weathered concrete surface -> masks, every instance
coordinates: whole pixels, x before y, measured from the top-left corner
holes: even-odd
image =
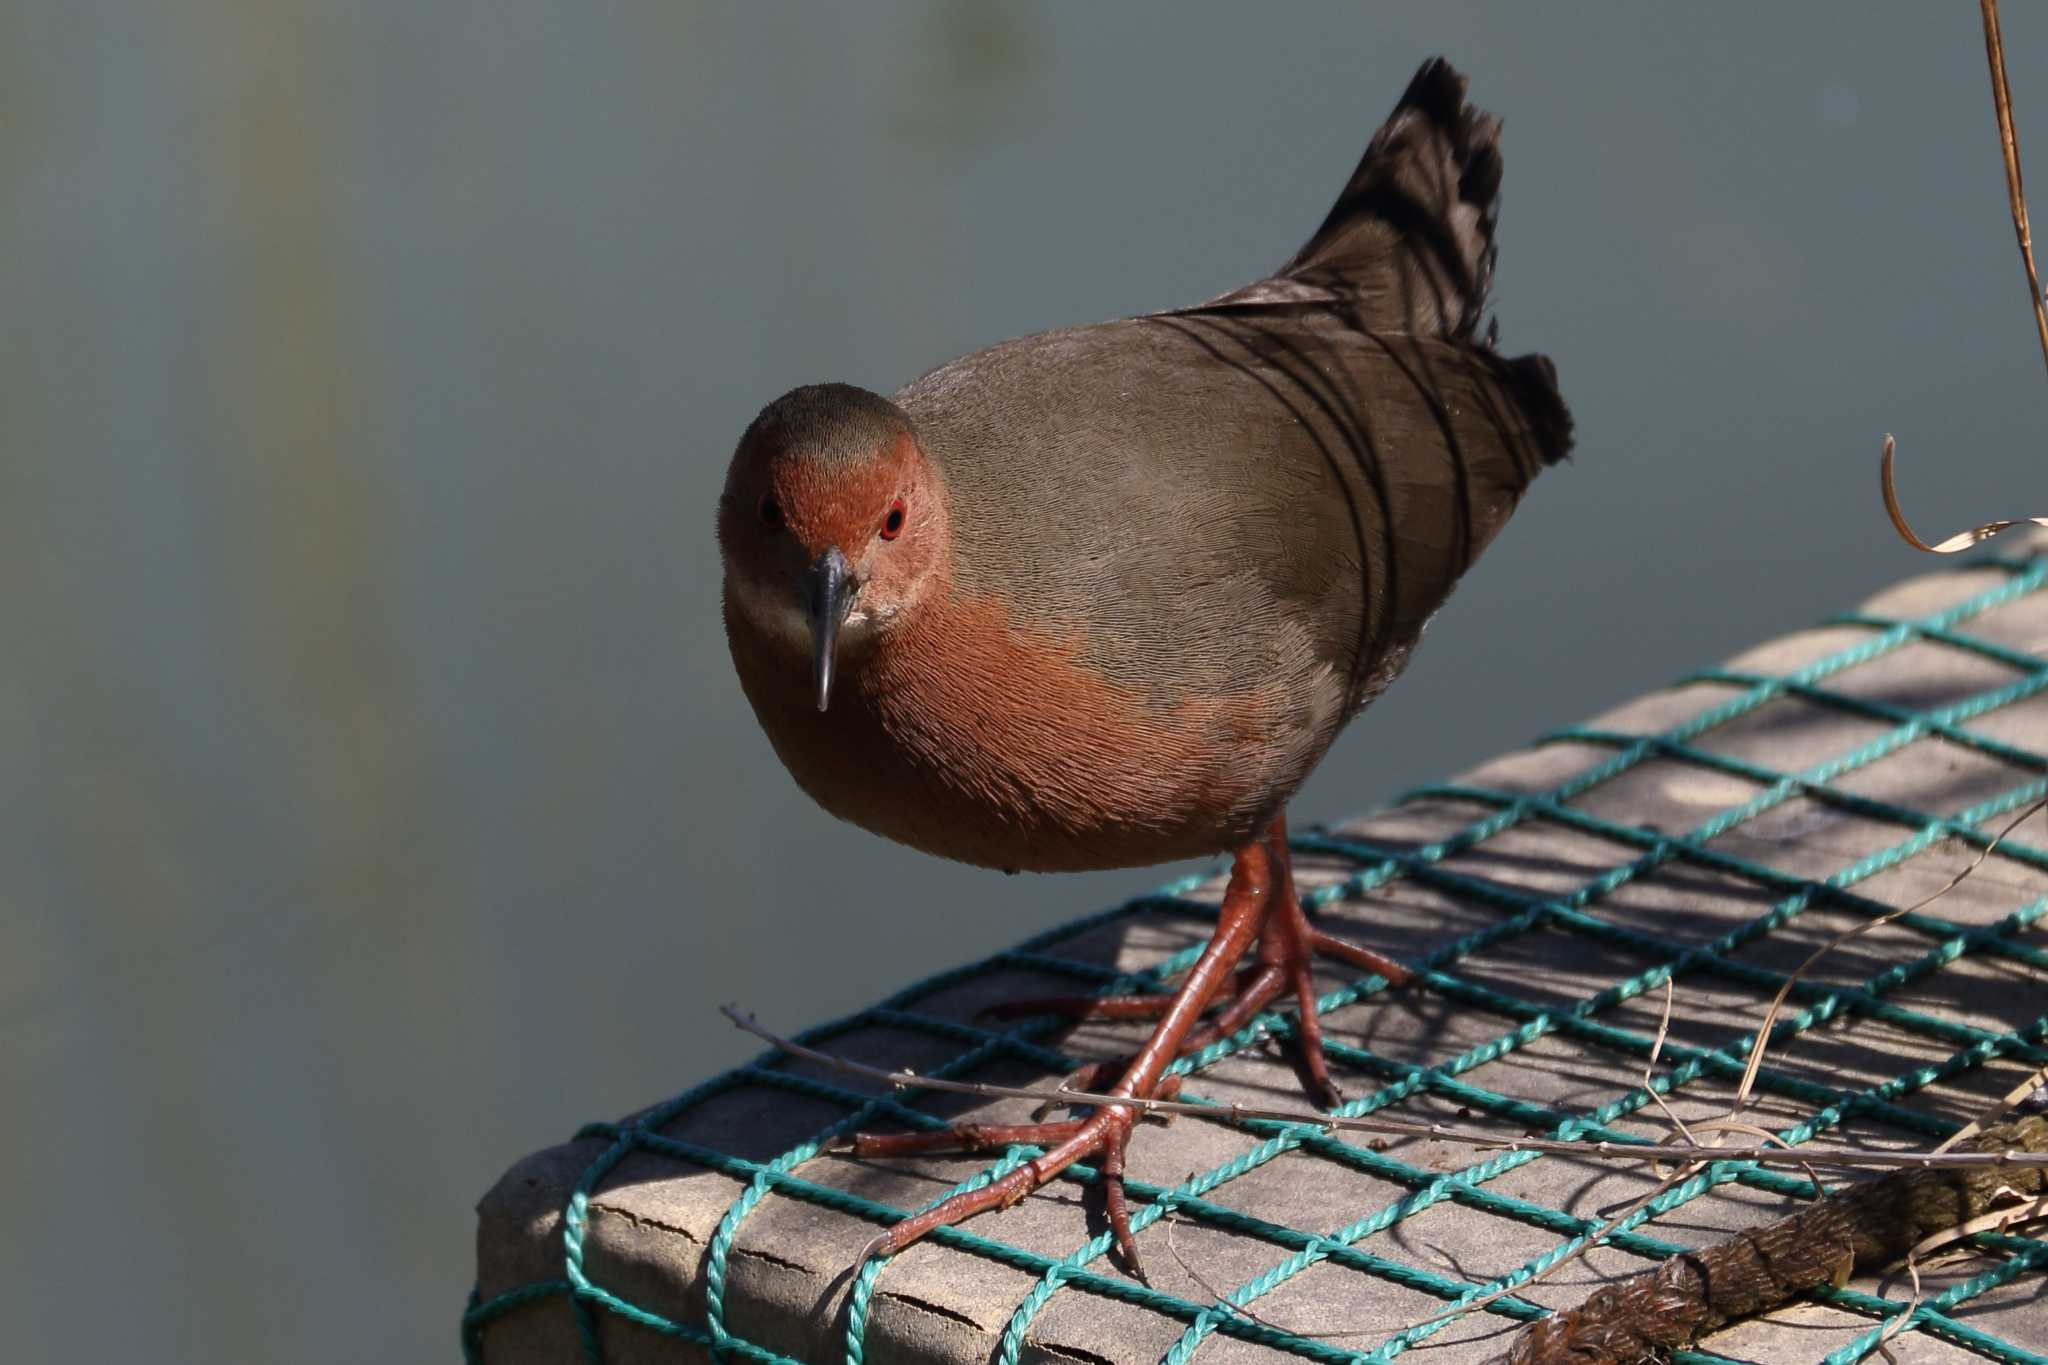
[[[1628,881],[1586,906],[1604,922],[1660,938],[1669,948],[1618,946],[1552,928],[1515,934],[1447,965],[1450,976],[1544,1008],[1567,1007],[1760,916],[1784,895],[1722,870],[1680,860]],[[707,1246],[743,1183],[689,1164],[636,1152],[606,1176],[591,1199],[586,1271],[597,1285],[673,1320],[704,1323]],[[773,1193],[742,1223],[727,1269],[725,1329],[758,1346],[810,1361],[842,1359],[850,1272],[876,1224]],[[870,1362],[985,1362],[1036,1276],[929,1242],[900,1255],[880,1274],[864,1342]],[[561,1211],[575,1182],[605,1145],[592,1139],[538,1153],[510,1170],[480,1203],[478,1282],[483,1297],[563,1274]],[[1828,878],[1917,831],[1797,793],[1712,839],[1709,848],[1804,878]],[[1475,1283],[1509,1271],[1558,1244],[1556,1232],[1445,1200],[1355,1243],[1362,1251]],[[1413,1187],[1296,1151],[1221,1184],[1211,1201],[1296,1229],[1328,1233],[1403,1199]],[[1325,1261],[1255,1301],[1261,1319],[1361,1351],[1441,1307],[1436,1297]],[[1434,990],[1376,994],[1326,1015],[1330,1035],[1396,1063],[1438,1066],[1524,1022]],[[1946,815],[2038,779],[2039,771],[1929,733],[1828,781],[1836,790]],[[1533,818],[1441,860],[1440,868],[1518,892],[1565,896],[1642,854],[1641,846]],[[1585,1113],[1639,1083],[1642,1058],[1555,1031],[1459,1074],[1460,1081],[1563,1113]],[[1696,748],[1786,773],[1826,764],[1896,731],[1893,721],[1785,696],[1697,736]],[[1632,829],[1681,834],[1766,790],[1759,781],[1659,756],[1577,794],[1572,808]],[[1946,1058],[1961,1045],[1849,1012],[1773,1051],[1777,1071],[1850,1093]],[[1030,1320],[1022,1357],[1045,1362],[1158,1360],[1183,1336],[1184,1323],[1068,1285]],[[1482,899],[1403,878],[1326,908],[1326,924],[1412,961],[1508,916]],[[2028,1026],[2048,1002],[2038,970],[1995,952],[1974,951],[1888,992],[1901,1006],[1999,1034]],[[1968,700],[2026,676],[2010,664],[1940,644],[1916,643],[1830,675],[1821,686],[1885,706],[1922,709]],[[1268,1271],[1290,1250],[1267,1240],[1186,1220],[1155,1222],[1138,1237],[1157,1289],[1196,1302]],[[668,1126],[667,1135],[757,1160],[775,1156],[844,1116],[841,1105],[753,1087],[715,1098]],[[1499,1175],[1483,1188],[1590,1218],[1649,1187],[1648,1171],[1548,1157]],[[1729,976],[1696,970],[1678,976],[1668,1018],[1671,1045],[1726,1049],[1756,1024],[1769,991]],[[867,1162],[826,1154],[803,1165],[800,1177],[900,1207],[918,1206],[987,1163],[972,1157]],[[1871,1326],[1848,1312],[1808,1304],[1724,1331],[1709,1348],[1740,1360],[1815,1361]],[[1169,1187],[1252,1149],[1253,1135],[1186,1120],[1142,1127],[1130,1150],[1132,1179]],[[1101,1231],[1077,1184],[1062,1181],[970,1230],[1054,1258]],[[1137,970],[1204,937],[1201,918],[1161,911],[1082,934],[1052,950],[1059,956]],[[567,1300],[557,1296],[514,1310],[485,1329],[482,1353],[494,1365],[534,1365],[582,1358]],[[1997,855],[1927,912],[1964,928],[1989,925],[2048,892],[2048,874]],[[1615,756],[1615,747],[1570,741],[1507,754],[1458,779],[1462,785],[1538,795]],[[1690,1246],[1784,1214],[1786,1199],[1730,1185],[1657,1221],[1651,1234]],[[1456,835],[1495,807],[1429,798],[1364,818],[1338,832],[1385,846],[1414,847]],[[1896,1098],[1900,1108],[1961,1122],[2037,1064],[2004,1056]],[[1893,923],[1834,951],[1806,979],[1845,986],[1928,954],[1938,937]],[[1589,723],[1596,730],[1659,734],[1741,694],[1737,686],[1703,682],[1643,696]],[[1201,1072],[1190,1091],[1222,1101],[1293,1102],[1293,1073],[1272,1049],[1257,1047]],[[1877,902],[1906,906],[1940,889],[1975,853],[1958,841],[1941,841],[1854,887]],[[2037,1352],[2048,1352],[2039,1273],[1970,1302],[1963,1320]],[[1861,916],[1822,905],[1729,954],[1733,961],[1784,972]],[[1074,989],[1059,976],[1010,969],[931,994],[919,1012],[968,1023],[987,1002]],[[1894,619],[1934,612],[2005,580],[1989,569],[1911,579],[1863,606]],[[1828,627],[1770,641],[1728,664],[1739,672],[1781,674],[1872,638],[1867,627]],[[842,1035],[832,1046],[867,1061],[929,1071],[965,1045],[878,1027]],[[2033,593],[1958,628],[2029,655],[2048,649],[2048,594]],[[598,1336],[609,1361],[697,1361],[709,1353],[599,1311]],[[1973,731],[2036,753],[2048,752],[2048,691],[1969,718]],[[1603,1248],[1524,1293],[1532,1302],[1561,1307],[1646,1260]],[[1472,1362],[1501,1351],[1510,1323],[1481,1314],[1431,1338],[1426,1360]],[[1372,1147],[1425,1173],[1456,1172],[1488,1157],[1447,1143],[1401,1139]],[[1686,1121],[1725,1114],[1734,1080],[1715,1073],[1674,1093],[1670,1108]],[[1076,1059],[1119,1055],[1142,1039],[1142,1027],[1087,1026],[1057,1041]],[[1597,1022],[1650,1037],[1665,1013],[1661,989],[1595,1011]],[[1201,1360],[1234,1363],[1302,1357],[1214,1334],[1200,1345]],[[1898,1123],[1860,1117],[1840,1137],[1881,1146],[1929,1145]],[[935,1098],[930,1110],[1020,1121],[1028,1104]],[[1745,1117],[1780,1127],[1808,1116],[1810,1103],[1768,1095]],[[1460,1118],[1453,1100],[1417,1095],[1387,1111],[1400,1117]],[[1981,1358],[1918,1334],[1904,1345],[1914,1363]],[[1052,1076],[1012,1062],[976,1074],[1011,1084],[1051,1082]],[[1975,1261],[1922,1274],[1929,1294],[1983,1269]],[[1663,1134],[1669,1121],[1651,1107],[1616,1121],[1623,1130]],[[1304,857],[1302,880],[1319,885],[1354,865]],[[1339,1068],[1349,1094],[1370,1094],[1385,1078]]]

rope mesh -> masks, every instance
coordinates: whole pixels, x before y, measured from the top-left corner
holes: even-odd
[[[2048,757],[1999,734],[1996,717],[2048,688],[2048,661],[1972,629],[2048,584],[2048,560],[1972,564],[2003,577],[1961,602],[1912,620],[1853,614],[1834,621],[1854,642],[1780,675],[1717,668],[1682,681],[1727,690],[1722,702],[1650,735],[1578,727],[1541,739],[1593,760],[1542,792],[1448,783],[1411,791],[1400,803],[1450,803],[1473,813],[1453,833],[1411,846],[1338,833],[1297,836],[1297,856],[1341,863],[1342,875],[1303,894],[1310,913],[1396,886],[1453,898],[1493,917],[1414,962],[1426,993],[1502,1028],[1463,1051],[1423,1064],[1326,1034],[1333,1070],[1374,1087],[1341,1110],[1355,1116],[1435,1101],[1553,1139],[1653,1141],[1659,1102],[1711,1084],[1722,1101],[1743,1075],[1753,1033],[1711,1047],[1667,1039],[1648,1087],[1639,1083],[1656,1046],[1656,1010],[1667,982],[1710,984],[1760,1001],[1775,993],[1815,939],[1811,922],[1877,918],[1896,907],[1858,888],[1932,850],[1984,850],[2003,819],[2048,794]],[[1056,1259],[987,1237],[985,1218],[935,1232],[932,1240],[1035,1276],[1003,1331],[995,1358],[1016,1365],[1035,1322],[1059,1293],[1078,1293],[1131,1305],[1181,1325],[1162,1365],[1181,1365],[1219,1334],[1313,1361],[1385,1363],[1456,1319],[1340,1339],[1299,1335],[1242,1312],[1325,1261],[1453,1307],[1522,1284],[1576,1250],[1599,1221],[1515,1194],[1513,1172],[1555,1156],[1465,1152],[1451,1171],[1418,1164],[1369,1141],[1302,1122],[1248,1121],[1255,1146],[1172,1187],[1128,1181],[1136,1230],[1165,1218],[1254,1240],[1268,1251],[1266,1269],[1227,1288],[1225,1307],[1134,1283],[1109,1267],[1107,1232]],[[728,1329],[728,1263],[740,1227],[770,1193],[886,1224],[910,1214],[795,1174],[837,1136],[888,1122],[931,1130],[943,1121],[913,1106],[927,1091],[879,1098],[792,1071],[771,1053],[625,1122],[592,1125],[579,1136],[606,1140],[563,1210],[561,1275],[470,1302],[461,1327],[466,1360],[482,1362],[487,1325],[536,1301],[561,1301],[574,1316],[587,1360],[604,1360],[598,1324],[607,1313],[711,1349],[721,1359],[797,1365]],[[1903,1102],[2000,1059],[2027,1068],[2048,1064],[2048,1014],[2004,1029],[1939,997],[1940,975],[1966,959],[2040,973],[2048,953],[2021,938],[2048,910],[2038,895],[1989,924],[1959,922],[1938,902],[1895,920],[1842,959],[1877,968],[1866,975],[1823,968],[1794,983],[1757,1083],[1781,1140],[1796,1146],[1860,1121],[1930,1146],[1960,1125]],[[1213,915],[1215,907],[1188,899],[1204,878],[1186,877],[1144,898],[909,988],[869,1011],[801,1035],[813,1047],[877,1026],[958,1047],[932,1074],[965,1079],[1007,1062],[1064,1072],[1076,1062],[1045,1043],[1064,1025],[1049,1019],[987,1030],[918,1010],[935,992],[1005,970],[1060,974],[1115,993],[1161,989],[1198,954],[1193,946],[1133,975],[1056,954],[1064,942],[1159,911]],[[592,1280],[584,1259],[589,1200],[622,1159],[639,1152],[743,1181],[704,1255],[702,1315],[672,1317]],[[1990,1293],[2048,1265],[2048,1240],[1980,1235],[1972,1275],[1921,1295],[1824,1288],[1814,1298],[1869,1325],[1821,1361],[1835,1365],[1868,1355],[1895,1319],[1977,1357],[2019,1365],[2048,1365],[2048,1356],[1963,1318]],[[1252,1215],[1213,1195],[1290,1152],[1380,1181],[1404,1193],[1335,1230],[1316,1234]],[[722,1095],[766,1088],[842,1107],[843,1118],[770,1160],[752,1160],[662,1135],[676,1119]],[[1545,1247],[1502,1277],[1480,1281],[1402,1255],[1380,1234],[1442,1203],[1531,1229]],[[1787,872],[1714,842],[1799,804],[1809,802],[1883,836],[1821,876]],[[1477,1082],[1546,1038],[1569,1041],[1638,1080],[1581,1109],[1536,1104]],[[1787,698],[1857,720],[1869,738],[1793,772],[1774,769],[1715,742]],[[1745,793],[1683,832],[1654,829],[1603,814],[1597,797],[1652,762],[1680,764]],[[1623,889],[1674,870],[1719,878],[1752,894],[1760,912],[1704,940],[1617,905]],[[1731,1185],[1773,1196],[1810,1197],[1809,1177],[1733,1160],[1714,1163],[1630,1217],[1605,1243],[1646,1266],[1686,1248],[1646,1230],[1651,1221]],[[1640,968],[1589,996],[1548,1000],[1485,969],[1532,936],[1558,934]],[[1621,855],[1570,888],[1537,890],[1481,876],[1470,864],[1516,830],[1567,831]],[[1842,686],[1839,674],[1908,648],[1933,648],[1973,662],[1963,675],[1991,683],[1911,707]],[[1945,813],[1912,808],[1874,779],[1882,760],[1918,743],[1940,743],[1987,773],[1973,802]],[[1882,1029],[1898,1073],[1862,1086],[1778,1062],[1778,1049],[1844,1021]],[[1292,1029],[1287,1014],[1274,1012],[1173,1067],[1196,1074]],[[843,1359],[865,1360],[870,1302],[886,1264],[871,1261],[856,1274],[844,1316]],[[2029,872],[2048,871],[2048,848],[2015,833],[1993,855]],[[1374,975],[1321,996],[1319,1013],[1341,1010],[1387,989]],[[1513,1324],[1547,1311],[1512,1293],[1479,1310]],[[1038,1152],[1014,1146],[957,1188],[978,1187]],[[1061,1178],[1085,1186],[1099,1175],[1084,1162]],[[1724,1358],[1694,1350],[1676,1357],[1695,1364]],[[1181,1098],[1203,1100],[1197,1075]]]

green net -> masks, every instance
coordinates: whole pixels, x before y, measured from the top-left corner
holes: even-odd
[[[1495,1020],[1474,1045],[1423,1061],[1332,1033],[1327,1054],[1352,1087],[1374,1083],[1339,1112],[1360,1116],[1433,1100],[1547,1138],[1650,1142],[1660,1103],[1709,1090],[1724,1102],[1744,1070],[1760,1010],[1728,1017],[1711,1043],[1666,1039],[1648,1085],[1639,1083],[1659,1042],[1655,1008],[1670,981],[1766,1001],[1829,927],[1892,915],[1891,924],[1833,970],[1795,979],[1757,1083],[1778,1137],[1793,1146],[1858,1125],[1925,1148],[1957,1129],[1957,1120],[1909,1102],[1961,1078],[1994,1095],[1997,1066],[2014,1075],[2048,1064],[2048,1016],[1950,1007],[1982,991],[1959,964],[1988,964],[2032,991],[2048,954],[2023,940],[2048,907],[2048,848],[2015,833],[1999,843],[1986,867],[2001,913],[1965,920],[1940,901],[1903,916],[1871,887],[1917,858],[1969,861],[2008,818],[2046,795],[2048,709],[2048,560],[1983,562],[1956,573],[1946,606],[1902,618],[1861,613],[1833,621],[1828,648],[1792,668],[1710,670],[1684,681],[1720,698],[1669,726],[1566,729],[1538,742],[1565,774],[1545,784],[1467,782],[1410,792],[1401,806],[1462,812],[1457,828],[1412,842],[1340,832],[1296,837],[1297,856],[1342,869],[1303,897],[1311,912],[1400,889],[1480,908],[1485,920],[1415,960],[1423,991],[1465,1020]],[[1343,1340],[1285,1330],[1256,1312],[1261,1300],[1323,1262],[1410,1289],[1450,1307],[1521,1285],[1578,1249],[1600,1220],[1519,1193],[1510,1173],[1560,1157],[1467,1151],[1449,1167],[1306,1122],[1248,1121],[1256,1144],[1174,1186],[1129,1182],[1138,1230],[1164,1217],[1250,1239],[1267,1249],[1265,1268],[1208,1301],[1144,1286],[1111,1270],[1107,1232],[1058,1257],[993,1239],[983,1219],[933,1233],[933,1241],[1035,1276],[1002,1332],[995,1358],[1015,1365],[1047,1304],[1059,1293],[1093,1295],[1179,1324],[1164,1365],[1178,1365],[1218,1336],[1317,1361],[1386,1361],[1450,1326],[1425,1321]],[[916,1090],[878,1098],[796,1070],[772,1053],[624,1122],[592,1125],[580,1136],[602,1142],[563,1209],[560,1275],[470,1302],[462,1324],[466,1358],[484,1360],[488,1325],[542,1299],[573,1315],[587,1359],[600,1361],[604,1315],[764,1365],[791,1360],[729,1330],[727,1292],[735,1236],[769,1193],[887,1224],[909,1213],[796,1173],[837,1136],[873,1126],[941,1127]],[[1193,946],[1133,975],[1059,954],[1061,945],[1147,913],[1214,914],[1191,899],[1193,878],[905,990],[873,1009],[801,1035],[814,1048],[877,1026],[947,1045],[952,1059],[926,1073],[970,1079],[1008,1063],[1064,1072],[1077,1060],[1054,1049],[1056,1021],[983,1028],[919,1008],[961,982],[1019,969],[1081,979],[1104,991],[1161,989],[1197,955]],[[672,1315],[592,1278],[584,1252],[590,1202],[610,1172],[635,1153],[742,1180],[702,1258],[702,1314]],[[1819,1302],[1868,1324],[1822,1358],[1828,1365],[1860,1359],[1900,1324],[1972,1356],[2019,1365],[2048,1365],[2039,1334],[2025,1345],[1977,1309],[2006,1302],[2048,1263],[2048,1240],[1980,1234],[1967,1272],[1920,1291],[1817,1290]],[[1310,1232],[1246,1212],[1229,1187],[1287,1154],[1377,1178],[1400,1192],[1335,1230]],[[772,1159],[749,1159],[665,1134],[700,1105],[745,1090],[838,1105],[845,1117]],[[1467,1278],[1385,1234],[1444,1204],[1540,1233],[1544,1248],[1503,1276]],[[1686,1249],[1648,1226],[1718,1191],[1810,1198],[1809,1177],[1727,1159],[1661,1194],[1610,1234],[1606,1245],[1647,1265]],[[1546,1038],[1609,1060],[1615,1083],[1588,1104],[1536,1103],[1486,1079]],[[1472,858],[1533,830],[1577,835],[1610,855],[1556,888],[1484,874]],[[1676,874],[1743,889],[1749,910],[1690,936],[1683,921],[1624,911],[1625,889]],[[1601,989],[1566,999],[1495,967],[1534,936],[1568,936],[1590,959],[1632,967]],[[1636,782],[1650,769],[1687,772],[1730,797],[1684,827],[1639,819]],[[1782,1064],[1785,1045],[1843,1027],[1883,1031],[1878,1075]],[[861,1266],[844,1309],[843,1359],[861,1363],[881,1261]],[[1907,650],[1938,653],[1942,686],[1872,687],[1856,681]],[[1271,1014],[1174,1067],[1196,1074],[1290,1029],[1286,1014]],[[1791,706],[1836,717],[1857,742],[1807,753],[1799,730],[1772,728]],[[1387,983],[1367,976],[1319,999],[1324,1015],[1380,995]],[[1754,853],[1768,835],[1825,864],[1795,871]],[[1476,1310],[1512,1324],[1547,1309],[1512,1293]],[[974,1188],[1029,1159],[1038,1149],[1014,1146],[958,1188]],[[1099,1177],[1084,1163],[1062,1177],[1083,1186]],[[1182,1098],[1203,1099],[1197,1074]]]

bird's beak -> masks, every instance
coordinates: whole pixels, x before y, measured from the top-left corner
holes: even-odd
[[[817,707],[821,713],[828,709],[838,634],[860,586],[843,552],[835,546],[826,550],[801,576],[800,588],[813,639],[813,669]]]

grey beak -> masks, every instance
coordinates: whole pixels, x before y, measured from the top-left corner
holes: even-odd
[[[828,709],[838,634],[859,588],[846,557],[836,546],[828,549],[805,571],[800,580],[800,589],[813,636],[813,666],[816,702],[820,713]]]

